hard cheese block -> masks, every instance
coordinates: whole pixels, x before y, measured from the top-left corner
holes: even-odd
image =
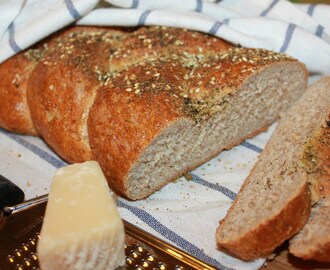
[[[41,270],[53,270],[80,269],[87,270],[91,269],[96,270],[114,269],[125,263],[125,253],[124,244],[125,238],[123,222],[120,217],[115,203],[111,195],[105,178],[97,162],[92,161],[66,166],[55,172],[51,187],[48,202],[37,248],[37,253]]]

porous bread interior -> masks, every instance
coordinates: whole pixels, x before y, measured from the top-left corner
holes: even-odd
[[[148,196],[172,180],[202,164],[223,150],[240,143],[246,138],[255,134],[256,130],[260,130],[270,124],[278,117],[278,113],[286,109],[293,100],[297,99],[305,88],[305,75],[301,66],[290,62],[281,62],[267,67],[252,76],[233,94],[226,96],[221,105],[223,109],[208,119],[196,124],[189,118],[183,118],[174,122],[155,138],[149,146],[140,156],[127,176],[126,183],[127,192],[131,199],[140,199]],[[256,194],[249,194],[246,198],[254,198]]]

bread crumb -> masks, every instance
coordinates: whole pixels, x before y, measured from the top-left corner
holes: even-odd
[[[274,260],[277,255],[274,253],[272,254],[267,257],[267,261],[271,261]]]
[[[193,177],[191,173],[189,172],[183,175],[185,178],[185,179],[189,181],[192,180]]]

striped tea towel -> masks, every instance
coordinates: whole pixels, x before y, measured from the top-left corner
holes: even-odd
[[[57,30],[73,22],[83,25],[110,25],[125,26],[148,25],[163,25],[187,28],[213,34],[236,44],[248,47],[260,47],[287,53],[305,63],[312,74],[330,74],[330,5],[299,5],[283,0],[235,0],[212,1],[192,0],[87,0],[66,0],[62,1],[52,0],[0,0],[0,62],[26,48]]]
[[[0,0],[0,62],[8,58],[68,24],[75,23],[82,25],[114,25],[118,26],[159,25],[182,27],[200,31],[221,37],[229,41],[243,46],[266,48],[287,53],[305,63],[311,74],[325,75],[330,73],[330,7],[326,5],[300,5],[282,0],[231,0],[215,1],[189,0],[110,0],[106,1],[90,0]],[[190,180],[181,178],[167,186],[147,199],[135,202],[119,199],[118,206],[123,218],[182,249],[219,269],[259,269],[265,261],[262,259],[250,262],[244,262],[219,251],[216,246],[215,233],[218,223],[225,215],[242,184],[263,148],[276,124],[267,131],[228,151],[224,151],[215,158],[193,171]],[[12,180],[24,190],[27,199],[48,193],[52,176],[56,169],[67,164],[47,147],[43,141],[36,137],[22,136],[0,130],[0,173]]]

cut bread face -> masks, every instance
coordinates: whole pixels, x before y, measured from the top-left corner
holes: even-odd
[[[282,86],[280,80],[289,80],[289,74],[280,78],[274,75],[274,70],[267,68],[255,76],[253,76],[223,103],[219,112],[205,121],[203,121],[196,125],[191,119],[181,119],[175,122],[161,132],[143,152],[137,160],[127,176],[126,185],[127,194],[133,198],[139,198],[148,196],[152,190],[158,190],[171,180],[176,178],[204,163],[225,149],[229,149],[262,130],[268,127],[278,116],[279,112],[286,109],[291,100],[295,99],[300,91],[294,91],[299,88],[292,84],[292,89],[288,89],[284,82]],[[271,83],[273,80],[279,82],[276,87]],[[288,69],[283,65],[282,69]],[[276,68],[281,69],[280,65]],[[293,71],[296,67],[292,67]]]
[[[265,257],[272,253],[276,247],[299,231],[306,222],[309,216],[311,200],[308,182],[308,173],[300,164],[301,153],[308,138],[320,122],[321,118],[328,112],[330,101],[329,91],[330,87],[330,78],[326,78],[312,85],[308,90],[281,119],[265,148],[254,167],[245,181],[238,195],[226,216],[220,223],[216,233],[216,237],[218,245],[239,257],[246,260],[251,260],[260,257]]]

